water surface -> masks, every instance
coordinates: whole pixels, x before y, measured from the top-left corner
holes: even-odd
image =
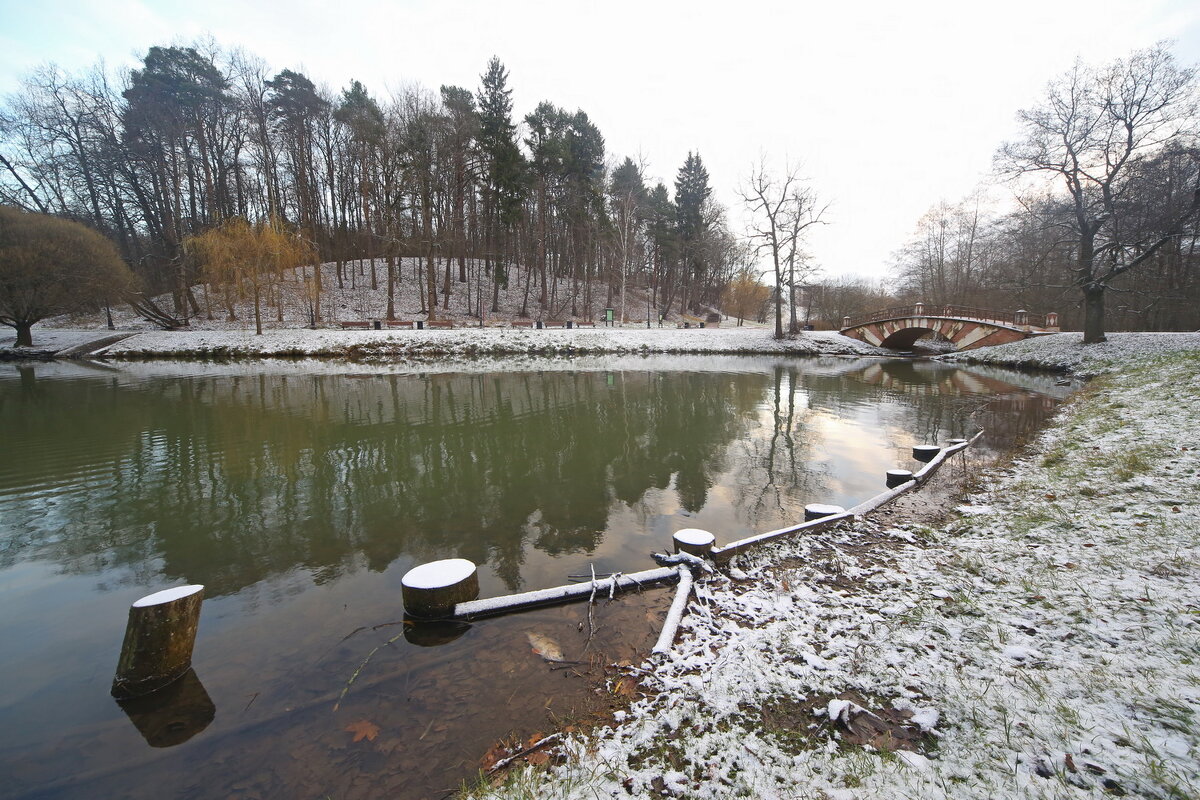
[[[399,577],[417,562],[460,556],[479,563],[483,596],[561,584],[569,575],[645,569],[678,527],[705,527],[722,542],[793,523],[810,501],[851,505],[882,491],[885,469],[912,466],[910,447],[988,429],[985,447],[999,448],[1037,428],[1064,392],[1051,379],[918,362],[831,358],[623,357],[464,363],[448,368],[301,363],[0,366],[0,599],[0,773],[0,795],[17,797],[424,796],[456,785],[491,741],[521,726],[553,725],[584,707],[590,669],[552,672],[525,645],[531,631],[555,637],[573,659],[636,657],[651,644],[663,603],[657,594],[599,609],[600,629],[581,607],[546,610],[462,627],[420,642],[402,635]],[[129,604],[145,593],[186,582],[207,586],[194,671],[165,708],[119,707],[107,696]],[[352,728],[365,720],[380,734],[354,742]]]

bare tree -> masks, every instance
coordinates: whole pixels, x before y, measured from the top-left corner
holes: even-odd
[[[1188,188],[1187,199],[1151,225],[1132,224],[1144,212],[1134,200],[1140,192],[1141,163],[1195,135],[1197,116],[1195,69],[1180,67],[1163,43],[1096,69],[1081,63],[1049,85],[1040,104],[1019,113],[1024,138],[1003,145],[996,156],[999,168],[1011,177],[1041,173],[1061,182],[1069,197],[1071,212],[1065,223],[1076,248],[1072,285],[1082,291],[1084,303],[1084,342],[1092,343],[1105,341],[1104,302],[1111,280],[1149,261],[1159,249],[1176,238],[1200,209],[1200,181]]]
[[[758,252],[770,254],[775,280],[775,338],[783,338],[782,303],[784,287],[788,286],[790,305],[789,332],[795,333],[799,328],[793,294],[796,283],[811,276],[816,269],[809,267],[800,245],[809,227],[824,223],[823,218],[829,204],[818,207],[817,193],[800,178],[800,168],[786,163],[782,177],[775,176],[768,169],[764,158],[752,169],[746,183],[737,192],[753,216],[747,235]]]

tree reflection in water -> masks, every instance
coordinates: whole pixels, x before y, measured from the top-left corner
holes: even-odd
[[[35,368],[22,368],[1,394],[0,416],[12,455],[0,469],[7,532],[0,567],[32,557],[54,560],[70,572],[102,572],[115,566],[206,584],[211,597],[231,593],[272,575],[302,567],[318,585],[359,567],[380,571],[403,555],[415,560],[457,556],[489,564],[510,590],[523,586],[521,571],[529,547],[550,556],[594,552],[606,534],[615,504],[648,513],[647,492],[673,490],[684,515],[702,512],[715,485],[735,499],[739,524],[752,531],[759,521],[780,519],[830,490],[831,468],[818,462],[828,446],[817,418],[896,417],[863,429],[863,437],[886,438],[888,425],[920,441],[939,441],[966,431],[969,413],[999,395],[1013,408],[1041,397],[995,379],[928,363],[829,360],[820,368],[805,360],[775,361],[759,372],[560,372],[339,375],[198,374],[133,380],[119,372],[94,379],[36,379]],[[991,413],[978,422],[1007,436],[1029,414]]]

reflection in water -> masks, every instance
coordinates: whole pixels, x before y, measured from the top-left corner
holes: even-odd
[[[612,385],[599,373],[558,374],[551,380],[530,374],[394,376],[364,380],[325,376],[307,378],[195,378],[127,384],[101,381],[39,381],[6,400],[3,412],[23,420],[10,445],[22,457],[0,477],[8,518],[23,521],[0,565],[32,556],[53,559],[69,570],[88,572],[158,560],[164,577],[205,583],[212,598],[302,565],[317,585],[337,578],[361,556],[369,569],[382,570],[403,554],[419,558],[458,556],[490,564],[509,589],[519,588],[526,545],[549,555],[593,551],[605,533],[612,497],[633,504],[650,488],[664,489],[674,480],[686,510],[701,509],[724,445],[744,433],[761,394],[761,376],[745,376],[733,383],[713,381],[713,376],[622,374]],[[69,407],[83,410],[72,415],[78,428],[45,440]]]
[[[451,643],[463,636],[471,627],[470,623],[454,620],[429,620],[413,618],[406,615],[403,621],[403,631],[404,637],[409,643],[423,647],[436,647]]]
[[[149,695],[118,701],[119,705],[149,745],[156,748],[166,748],[182,744],[208,727],[215,717],[216,709],[206,690],[193,669],[189,669],[184,675],[166,687]]]
[[[910,447],[987,429],[991,448],[1034,431],[1056,403],[1052,380],[900,360],[705,358],[630,358],[546,364],[546,371],[405,372],[400,369],[312,365],[127,365],[102,371],[56,364],[0,369],[0,423],[7,457],[0,461],[0,585],[6,608],[0,630],[0,771],[13,776],[0,793],[57,797],[239,794],[369,796],[382,785],[398,796],[425,796],[471,774],[477,754],[523,719],[535,725],[555,698],[584,696],[586,681],[547,669],[527,645],[527,634],[547,634],[585,660],[592,645],[629,657],[658,627],[663,604],[616,603],[595,633],[579,609],[547,610],[475,625],[404,626],[398,578],[415,562],[457,556],[478,562],[483,595],[563,583],[568,573],[644,569],[647,554],[680,527],[703,527],[723,541],[796,522],[808,501],[854,504],[882,490],[885,469],[910,464]],[[136,730],[113,708],[107,686],[130,599],[181,581],[206,584],[207,603],[194,658],[208,689],[192,676],[151,705],[123,706]],[[379,742],[350,749],[345,726],[361,718],[383,729]],[[329,715],[352,675],[357,676],[337,715]]]

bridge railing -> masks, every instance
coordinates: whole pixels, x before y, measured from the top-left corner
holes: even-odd
[[[873,322],[909,317],[948,317],[969,319],[1015,326],[1047,327],[1047,315],[1023,311],[1007,312],[968,306],[949,304],[932,304],[918,303],[883,309],[854,317],[848,317],[843,320],[843,329]]]

